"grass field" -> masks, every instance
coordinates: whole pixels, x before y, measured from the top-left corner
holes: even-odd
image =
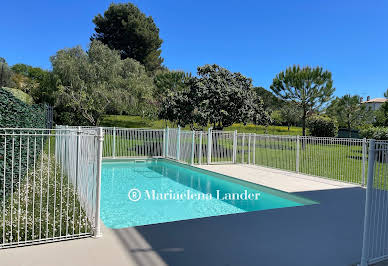
[[[170,122],[167,122],[163,120],[152,120],[138,116],[130,116],[110,115],[104,117],[101,123],[101,126],[114,127],[112,126],[127,128],[144,128],[161,129],[167,126],[172,127],[176,127],[176,125]],[[251,124],[245,126],[242,124],[235,124],[231,126],[224,129],[224,131],[232,131],[236,130],[240,133],[272,134],[273,135],[302,135],[302,128],[298,127],[291,127],[289,132],[287,126],[258,126]],[[202,129],[207,131],[207,127]],[[189,130],[189,127],[184,128]]]

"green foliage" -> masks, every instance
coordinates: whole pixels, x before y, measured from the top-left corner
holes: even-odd
[[[44,151],[40,156],[36,157],[35,176],[31,168],[28,174],[23,176],[19,186],[19,179],[14,178],[18,188],[11,192],[7,191],[5,204],[5,208],[0,212],[0,220],[5,222],[0,228],[0,242],[3,243],[19,241],[30,241],[34,239],[65,236],[69,232],[91,232],[91,226],[87,219],[85,212],[81,206],[73,186],[69,181],[67,176],[63,175],[59,165],[55,163],[55,158],[53,154],[49,155]],[[67,212],[62,210],[62,206],[72,206],[72,211]],[[41,211],[37,210],[37,206],[41,206]],[[0,202],[4,199],[1,196]]]
[[[253,88],[256,93],[256,95],[260,97],[261,98],[263,102],[263,106],[265,110],[272,111],[279,110],[286,102],[283,100],[277,97],[271,92],[262,87],[255,87]]]
[[[12,80],[12,71],[9,67],[4,58],[1,58],[0,63],[0,88],[3,87],[13,87],[14,84]]]
[[[172,94],[163,102],[163,107],[160,113],[160,118],[166,119],[177,123],[182,126],[189,125],[207,126],[209,123],[213,125],[214,129],[222,129],[236,123],[241,123],[245,124],[251,121],[256,124],[267,123],[270,119],[267,113],[264,111],[263,104],[260,98],[256,96],[252,88],[252,81],[239,73],[233,73],[217,65],[206,65],[198,68],[198,77],[194,77],[189,80],[189,91],[179,91]]]
[[[49,71],[44,70],[38,67],[33,67],[29,65],[23,64],[16,64],[12,66],[13,75],[12,78],[16,88],[25,92],[32,96],[35,102],[40,103],[48,103],[53,104],[54,102],[53,96],[55,90],[56,84],[54,79],[53,81],[53,74]]]
[[[320,67],[311,68],[309,66],[301,68],[295,65],[290,67],[276,75],[270,88],[278,96],[283,99],[288,100],[299,106],[302,110],[302,115],[301,119],[302,121],[303,135],[305,135],[306,122],[307,114],[315,109],[317,109],[330,100],[335,88],[331,87],[333,83],[331,74],[329,71],[325,71]]]
[[[283,124],[285,121],[280,110],[276,110],[271,113],[271,119],[273,124],[276,125],[283,125]]]
[[[333,119],[329,117],[325,116],[321,116],[316,115],[309,117],[307,121],[307,127],[311,136],[320,137],[334,137],[337,135],[338,129],[337,122]]]
[[[173,93],[179,91],[184,91],[188,90],[188,82],[191,78],[191,74],[180,71],[159,70],[155,73],[154,80],[155,86],[156,88],[154,94],[155,98],[161,98],[159,97],[165,98],[169,93]]]
[[[388,127],[366,127],[360,131],[360,134],[365,138],[379,140],[388,140]]]
[[[96,31],[91,38],[93,40],[95,39],[100,41],[109,46],[109,48],[114,49],[119,51],[122,59],[129,58],[135,59],[145,66],[148,71],[152,71],[160,67],[163,60],[160,56],[161,52],[160,48],[161,48],[162,41],[159,37],[159,29],[155,24],[152,17],[148,17],[143,13],[132,3],[125,3],[116,4],[112,3],[104,13],[104,15],[99,14],[93,19],[93,23],[96,25],[95,30]]]
[[[8,91],[10,92],[17,98],[23,102],[29,104],[34,104],[34,101],[32,97],[28,94],[18,89],[13,88],[9,88],[5,87],[3,89]]]
[[[132,128],[148,128],[159,129],[164,128],[167,126],[171,127],[175,127],[177,125],[169,121],[150,119],[139,116],[115,115],[105,115],[101,123],[101,126]],[[267,125],[269,126],[256,125],[249,123],[245,125],[240,123],[237,123],[223,129],[227,131],[232,131],[237,130],[242,133],[270,134],[275,135],[302,135],[302,129],[299,127],[292,127],[288,130],[287,126],[279,126]],[[208,125],[201,128],[203,130],[208,130],[206,129],[212,125]],[[190,126],[187,126],[184,129],[190,130]]]
[[[280,114],[282,118],[284,124],[288,126],[289,129],[291,125],[295,125],[299,122],[303,112],[299,106],[296,106],[290,103],[285,103],[280,109]]]
[[[10,182],[12,175],[15,180],[19,180],[19,172],[24,173],[28,167],[27,158],[28,156],[30,164],[32,161],[32,154],[26,154],[28,149],[33,150],[35,146],[39,156],[40,147],[42,147],[43,142],[39,142],[35,143],[32,141],[28,143],[25,138],[17,135],[20,131],[15,132],[16,136],[0,136],[0,173],[3,173],[5,168],[6,187],[5,188],[7,194],[14,189],[19,185],[18,181],[13,182],[13,184]],[[40,106],[27,104],[18,99],[10,92],[0,88],[0,128],[44,128],[46,124],[45,110]],[[2,130],[0,133],[7,133],[11,134],[14,132],[10,130]],[[0,183],[4,183],[4,175],[0,175]],[[2,194],[2,186],[0,189],[0,194]],[[23,131],[25,133],[28,131]]]
[[[348,94],[340,98],[334,99],[328,107],[326,111],[327,115],[337,120],[340,127],[344,127],[348,129],[349,135],[350,137],[352,128],[355,128],[369,123],[373,120],[372,113],[368,110],[367,110],[365,105],[360,104],[360,97],[357,95],[352,96]]]
[[[55,120],[59,123],[73,125],[98,125],[101,116],[107,113],[115,114],[130,113],[140,113],[152,107],[152,93],[154,89],[153,80],[148,76],[144,67],[138,62],[129,58],[122,60],[118,51],[112,50],[105,45],[98,41],[92,41],[88,52],[83,51],[82,47],[77,47],[58,51],[56,55],[50,58],[53,66],[53,74],[57,77],[58,89],[56,103],[56,112],[58,115]]]
[[[45,110],[39,105],[31,105],[24,102],[15,97],[12,93],[4,89],[0,89],[0,128],[44,128],[46,124]]]
[[[384,102],[381,106],[376,112],[375,110],[375,120],[374,125],[377,126],[384,127],[388,126],[388,102]]]

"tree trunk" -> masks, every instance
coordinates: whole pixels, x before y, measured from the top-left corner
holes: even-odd
[[[307,111],[305,106],[303,106],[303,110],[302,123],[302,135],[305,136],[306,136],[306,123]]]

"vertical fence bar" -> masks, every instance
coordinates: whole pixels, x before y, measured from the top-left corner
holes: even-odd
[[[116,149],[115,151],[116,143],[116,127],[113,127],[113,137],[112,152],[112,157],[115,158],[116,156]]]
[[[370,141],[368,161],[367,187],[366,192],[365,211],[364,222],[363,241],[361,261],[361,266],[366,266],[368,265],[367,248],[369,244],[369,236],[370,224],[369,226],[370,216],[371,200],[373,185],[374,170],[375,154],[375,141],[376,140],[372,139]]]
[[[366,138],[363,138],[362,145],[362,178],[361,185],[363,186],[367,185],[365,183],[366,165],[366,159],[367,147],[367,143]]]
[[[237,130],[235,130],[233,134],[233,158],[232,160],[234,164],[236,163],[237,147]]]
[[[102,147],[104,138],[103,134],[103,130],[100,126],[98,129],[97,142],[98,140],[97,161],[97,166],[96,187],[96,199],[95,220],[95,226],[94,237],[99,238],[97,237],[101,237],[100,213],[100,204],[101,184],[102,160]]]
[[[182,127],[178,126],[177,135],[177,145],[176,150],[177,148],[176,153],[176,160],[178,160],[179,162],[180,158],[180,148],[181,144],[180,146],[181,138],[181,128]]]
[[[208,140],[207,147],[208,145],[207,153],[208,151],[207,158],[207,164],[211,164],[212,147],[212,129],[213,128],[209,127],[208,132]]]
[[[255,164],[255,155],[256,151],[255,153],[256,149],[256,133],[254,133],[253,136],[253,144],[252,159],[254,166]]]
[[[195,144],[195,132],[193,129],[192,134],[192,138],[191,153],[191,165],[194,165],[194,160]]]
[[[169,155],[169,128],[167,125],[166,130],[166,139],[165,146],[166,144],[165,151],[166,157],[170,156]]]
[[[198,164],[201,165],[202,161],[202,141],[203,133],[204,132],[200,131],[199,142],[198,157]]]
[[[299,173],[299,169],[300,153],[300,139],[299,135],[297,135],[296,142],[296,172]]]
[[[167,128],[163,130],[163,139],[162,152],[162,156],[165,158],[167,154],[166,155],[167,145]]]
[[[252,163],[251,162],[251,133],[249,133],[248,136],[248,148],[247,152],[248,158],[248,164]]]

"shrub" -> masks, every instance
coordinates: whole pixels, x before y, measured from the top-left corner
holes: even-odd
[[[379,140],[388,140],[388,127],[368,127],[370,128],[365,128],[360,131],[361,136],[362,136],[365,138]]]
[[[0,174],[0,183],[3,185],[5,177],[5,192],[3,186],[0,187],[0,195],[9,194],[12,190],[16,190],[24,177],[24,174],[33,161],[34,157],[33,150],[37,150],[35,156],[38,157],[42,149],[45,137],[39,136],[34,138],[30,137],[29,142],[25,136],[19,135],[19,133],[32,133],[27,130],[20,131],[4,130],[0,130]],[[39,105],[30,105],[19,100],[10,92],[0,88],[0,128],[45,128],[46,122],[45,110]],[[14,182],[10,182],[13,178]]]
[[[9,91],[4,89],[0,89],[0,128],[22,128],[20,127],[29,128],[45,128],[46,124],[46,119],[45,112],[44,108],[40,105],[31,105],[24,102],[17,98]]]
[[[307,127],[309,131],[310,135],[318,137],[334,137],[337,135],[338,129],[337,122],[333,119],[326,116],[320,116],[316,115],[309,118],[308,117],[307,123]]]

